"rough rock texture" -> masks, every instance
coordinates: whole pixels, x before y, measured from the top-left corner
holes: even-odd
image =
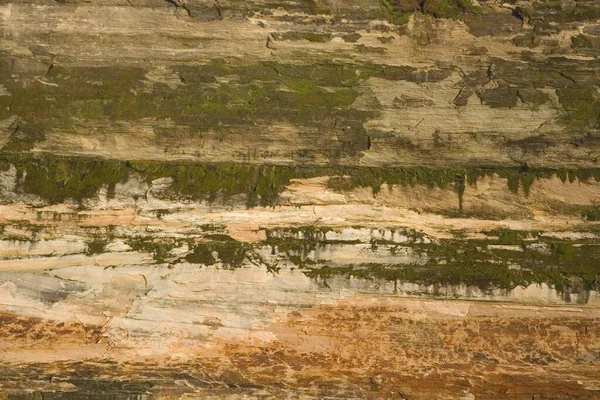
[[[526,1],[499,5],[486,2],[453,11],[435,12],[435,1],[426,2],[423,12],[404,14],[389,0],[379,3],[375,0],[298,0],[277,2],[203,1],[132,1],[104,0],[93,2],[9,1],[1,6],[2,42],[0,46],[1,142],[6,150],[153,160],[234,161],[284,164],[421,165],[507,165],[597,167],[600,142],[598,119],[600,113],[598,39],[599,4],[595,1]],[[401,14],[404,25],[393,24]]]
[[[228,399],[232,398],[523,399],[599,399],[600,393],[600,5],[596,0],[551,1],[387,0],[96,0],[0,0],[0,399]]]

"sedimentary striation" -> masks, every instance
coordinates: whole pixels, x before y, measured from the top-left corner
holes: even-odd
[[[594,399],[600,397],[600,5],[596,0],[508,0],[504,2],[457,0],[96,0],[0,0],[0,399],[382,398],[387,399]]]

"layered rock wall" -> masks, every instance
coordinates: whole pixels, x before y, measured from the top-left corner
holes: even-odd
[[[599,283],[600,269],[600,6],[597,1],[544,1],[470,2],[466,0],[291,0],[287,1],[17,0],[0,3],[0,399],[340,398],[439,399],[592,399],[600,397]]]

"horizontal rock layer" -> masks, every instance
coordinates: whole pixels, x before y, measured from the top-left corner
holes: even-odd
[[[456,13],[425,7],[423,12],[405,14],[389,0],[354,0],[346,2],[316,0],[280,2],[162,2],[106,1],[94,2],[13,1],[0,6],[2,41],[0,45],[0,144],[6,152],[31,151],[125,159],[156,159],[290,164],[401,165],[437,166],[472,165],[559,167],[598,167],[599,119],[598,3],[591,1],[564,2],[534,1],[499,6],[485,2]],[[458,19],[435,18],[441,15]]]

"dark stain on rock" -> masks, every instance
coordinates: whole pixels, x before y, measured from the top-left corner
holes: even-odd
[[[453,100],[453,103],[457,106],[465,106],[468,104],[468,100],[474,93],[474,91],[470,88],[462,88],[457,95]]]
[[[518,98],[524,103],[529,105],[538,106],[547,102],[551,99],[548,94],[543,92],[538,89],[532,88],[519,88],[517,92]]]
[[[418,12],[432,16],[436,18],[442,18],[463,19],[472,14],[476,14],[480,10],[469,0],[380,0],[383,7],[386,18],[392,23],[399,25],[406,24],[411,14]]]
[[[600,24],[595,24],[597,25],[586,25],[583,30],[583,33],[594,36],[600,36]]]
[[[594,56],[598,54],[600,47],[600,37],[597,37],[589,35],[582,34],[578,34],[571,37],[572,48],[579,50],[583,50],[590,53]]]
[[[419,97],[403,94],[399,97],[395,97],[392,102],[392,107],[397,108],[422,107],[431,106],[434,104],[433,100],[425,97]]]
[[[594,0],[577,0],[570,2],[564,2],[548,0],[537,0],[525,5],[518,5],[515,10],[516,15],[533,26],[536,31],[546,34],[551,33],[555,33],[561,30],[572,28],[572,24],[575,22],[594,21],[600,18],[600,4]]]
[[[540,37],[531,32],[529,32],[522,34],[518,35],[513,38],[512,41],[516,46],[534,48],[540,45],[541,40]]]
[[[496,88],[488,89],[482,89],[477,91],[477,95],[483,103],[493,108],[499,108],[506,107],[511,108],[516,106],[518,98],[517,93],[518,93],[518,89],[505,83],[499,83]]]
[[[384,47],[368,46],[361,44],[354,46],[355,50],[362,53],[384,54],[386,50]]]
[[[504,144],[503,149],[505,151],[511,151],[517,149],[527,154],[531,154],[535,156],[538,156],[548,150],[548,149],[557,145],[557,141],[551,137],[543,135],[536,136],[531,136],[523,139],[517,140],[509,140]]]
[[[316,43],[324,43],[329,41],[332,39],[332,35],[329,33],[305,32],[297,31],[287,31],[289,32],[272,33],[273,38],[278,41],[285,40],[293,41],[304,40]]]
[[[342,38],[343,40],[348,43],[356,43],[362,37],[360,34],[356,33],[352,33],[342,36]]]
[[[468,49],[467,49],[466,53],[467,55],[476,56],[484,55],[488,53],[488,48],[484,46],[475,46]]]
[[[486,7],[478,13],[471,13],[463,17],[464,22],[468,25],[469,32],[478,37],[487,36],[510,36],[521,31],[522,29],[522,22],[512,14],[512,11],[504,9],[500,10],[488,8]]]
[[[488,69],[481,69],[465,74],[459,83],[457,84],[461,87],[472,87],[476,86],[483,85],[489,82],[490,78],[489,74]]]

